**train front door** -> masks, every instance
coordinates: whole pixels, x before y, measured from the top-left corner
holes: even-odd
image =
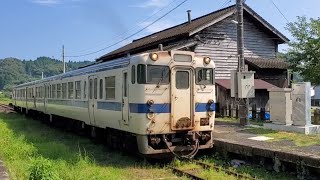
[[[88,110],[89,108],[89,113],[90,125],[95,125],[95,112],[97,108],[97,77],[95,76],[89,76],[88,80],[89,84],[89,95],[88,106],[89,104]]]
[[[126,70],[124,71],[123,72],[123,83],[122,90],[123,88],[122,95],[122,117],[123,123],[127,125],[129,122],[128,123],[129,115],[129,111],[128,94],[129,96],[128,87],[128,74]]]
[[[194,127],[193,108],[194,110],[193,99],[193,70],[188,68],[180,68],[176,67],[172,69],[171,77],[171,94],[172,92],[171,101],[171,105],[172,103],[171,110],[171,128],[174,130],[184,130],[191,129]]]

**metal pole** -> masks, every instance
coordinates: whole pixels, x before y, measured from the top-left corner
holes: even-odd
[[[237,43],[238,61],[238,72],[242,72],[245,71],[244,54],[244,41],[243,14],[243,0],[236,0],[237,16]],[[247,125],[249,121],[248,121],[247,117],[248,115],[248,107],[249,99],[241,98],[239,104],[239,112],[240,124],[243,125]]]
[[[65,65],[65,61],[64,56],[65,58],[64,51],[64,44],[62,47],[62,54],[63,68],[63,72],[64,74],[66,69]]]

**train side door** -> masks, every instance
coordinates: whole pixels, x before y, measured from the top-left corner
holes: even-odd
[[[97,77],[95,76],[89,76],[88,80],[89,84],[89,101],[88,99],[89,108],[88,106],[89,111],[90,125],[95,125],[95,113],[97,106]]]
[[[172,104],[171,111],[172,114],[171,119],[171,128],[174,130],[183,130],[192,129],[194,126],[193,109],[194,111],[193,104],[193,71],[192,69],[180,68],[173,68],[172,72],[171,85],[171,90],[172,94],[171,103]]]
[[[124,72],[123,70],[122,80],[123,78],[122,95],[122,119],[124,124],[128,124],[129,122],[128,123],[129,115],[129,111],[128,94],[129,96],[128,87],[128,74],[126,69]]]

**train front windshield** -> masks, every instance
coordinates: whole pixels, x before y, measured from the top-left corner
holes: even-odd
[[[168,66],[152,65],[147,65],[139,64],[138,67],[137,71],[138,77],[138,83],[141,84],[169,84],[170,82],[170,70]]]

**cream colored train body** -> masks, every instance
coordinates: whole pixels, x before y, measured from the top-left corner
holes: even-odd
[[[109,61],[40,80],[19,85],[14,88],[13,96],[15,108],[24,112],[39,112],[48,115],[50,119],[54,116],[64,117],[82,123],[81,127],[89,127],[94,132],[97,128],[115,132],[124,133],[134,138],[138,151],[145,155],[153,155],[181,151],[192,151],[196,149],[212,148],[212,131],[214,127],[215,107],[214,62],[208,58],[198,57],[194,53],[183,51],[160,51],[152,53],[146,53]]]

